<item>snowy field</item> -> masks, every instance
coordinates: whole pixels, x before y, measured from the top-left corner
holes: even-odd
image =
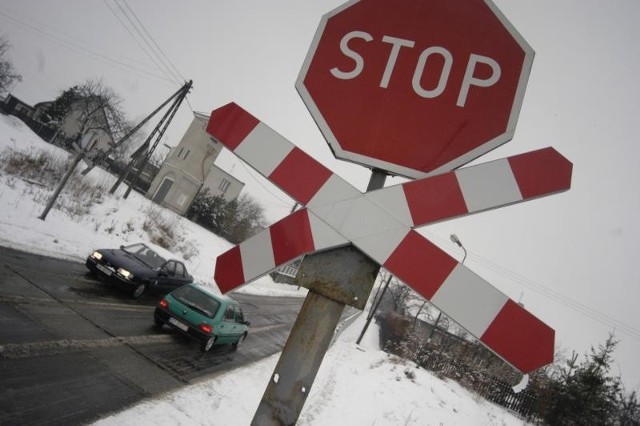
[[[357,347],[354,342],[363,325],[361,317],[339,335],[327,354],[297,424],[303,425],[520,425],[524,422],[501,408],[489,403],[450,381],[444,381],[411,363],[380,351],[375,327],[370,328],[364,341]],[[152,206],[151,202],[133,191],[127,200],[117,196],[104,195],[101,202],[90,207],[90,214],[76,217],[53,208],[44,221],[38,219],[51,192],[40,186],[36,180],[25,181],[0,170],[0,245],[40,254],[83,262],[92,249],[109,248],[140,241],[150,242],[151,236],[141,227]],[[101,425],[249,425],[279,357],[279,354],[251,365],[209,378],[175,392],[150,399],[97,422]],[[212,275],[216,257],[232,245],[198,226],[167,211],[161,211],[185,235],[178,245],[190,271],[198,282],[214,286]],[[36,155],[43,150],[65,159],[68,154],[42,141],[16,118],[0,114],[0,158],[7,156],[12,149]],[[268,295],[283,294],[305,296],[306,290],[274,283],[269,277],[263,277],[239,291]],[[115,178],[100,170],[92,170],[87,178],[108,188]]]

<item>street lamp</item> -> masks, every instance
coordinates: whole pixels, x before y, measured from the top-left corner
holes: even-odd
[[[467,251],[459,239],[455,234],[451,234],[450,237],[451,241],[458,245],[459,247],[463,249],[464,253],[463,260],[462,258],[461,265],[465,260],[467,255]],[[428,341],[432,341],[431,340],[439,322],[442,316],[442,312],[440,311],[437,318],[432,326],[431,331],[428,338]],[[417,320],[417,314],[416,316],[416,322]],[[423,308],[421,306],[420,310]],[[418,315],[419,313],[420,311],[418,311]]]
[[[455,234],[451,234],[450,237],[451,241],[458,245],[464,251],[464,255],[462,260],[461,263],[465,263],[464,262],[467,256],[467,251],[459,239]]]

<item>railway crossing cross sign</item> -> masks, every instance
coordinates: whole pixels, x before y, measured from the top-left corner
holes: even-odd
[[[352,245],[431,302],[514,367],[526,374],[553,361],[554,331],[515,302],[418,233],[414,228],[440,221],[526,201],[566,190],[570,187],[572,164],[551,147],[369,192],[362,193],[235,103],[230,103],[212,112],[207,132],[304,207],[219,256],[216,263],[214,278],[221,291],[228,292],[306,254]]]

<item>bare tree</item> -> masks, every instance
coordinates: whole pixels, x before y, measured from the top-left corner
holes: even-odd
[[[402,315],[406,313],[411,300],[411,289],[407,286],[395,279],[392,279],[389,288],[389,292],[391,299],[393,303],[393,307],[394,311]]]
[[[99,128],[109,132],[116,138],[125,133],[130,126],[125,117],[122,107],[122,98],[117,94],[100,79],[95,80],[91,79],[77,87],[77,100],[71,108],[77,110],[80,126],[79,132],[82,133],[89,128]]]
[[[53,125],[59,128],[59,134],[63,138],[56,138],[55,144],[69,148],[74,141],[78,141],[86,131],[100,129],[110,134],[114,141],[126,133],[132,127],[126,118],[122,106],[122,98],[117,94],[100,79],[90,79],[80,85],[74,86],[63,91],[42,115],[45,123]]]
[[[266,226],[263,207],[249,195],[243,194],[238,199],[228,202],[225,206],[225,210],[224,219],[221,227],[227,239],[234,243],[239,243],[254,235]]]
[[[42,113],[39,117],[40,121],[49,126],[55,128],[61,128],[64,119],[71,109],[72,104],[74,103],[78,96],[78,86],[74,86],[61,92],[58,96]]]
[[[16,72],[12,63],[5,55],[6,55],[11,46],[7,39],[0,35],[0,95],[1,95],[7,92],[10,85],[16,82],[22,81],[22,76]]]

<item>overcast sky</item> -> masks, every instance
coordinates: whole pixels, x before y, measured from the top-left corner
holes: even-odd
[[[572,190],[558,195],[423,228],[420,232],[460,260],[463,252],[448,239],[455,232],[469,252],[465,264],[515,300],[521,300],[529,310],[556,330],[556,350],[584,354],[591,346],[603,343],[611,330],[621,340],[616,355],[615,373],[621,375],[630,391],[640,387],[640,316],[636,305],[640,302],[640,268],[636,267],[640,226],[636,218],[640,210],[637,125],[640,114],[640,92],[637,81],[640,70],[640,3],[636,0],[562,0],[496,0],[497,5],[536,52],[514,140],[476,160],[473,164],[551,146],[574,163]],[[12,88],[13,94],[30,104],[53,99],[64,89],[92,78],[101,78],[124,98],[124,106],[131,119],[141,119],[177,90],[185,79],[194,80],[194,89],[166,135],[165,144],[176,145],[191,120],[192,110],[206,112],[234,101],[364,191],[370,171],[360,166],[335,159],[293,86],[322,15],[341,4],[343,0],[245,0],[241,1],[95,0],[1,0],[0,5],[0,33],[13,44],[10,56],[23,81]],[[218,163],[247,183],[246,189],[265,207],[271,221],[286,216],[293,202],[226,152]],[[157,66],[146,52],[158,45],[170,63],[169,70]],[[132,20],[139,20],[154,39],[146,46],[123,12]],[[386,185],[402,182],[397,178],[389,178]]]

